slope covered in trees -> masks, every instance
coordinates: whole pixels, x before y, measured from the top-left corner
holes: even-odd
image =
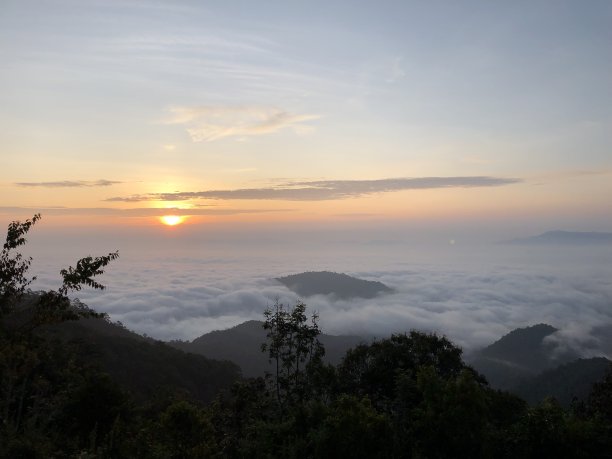
[[[163,342],[145,338],[118,325],[102,319],[86,319],[75,322],[69,322],[47,327],[44,331],[45,336],[73,346],[78,350],[78,355],[108,374],[123,388],[133,394],[137,398],[146,399],[160,392],[181,392],[190,398],[204,402],[211,402],[220,391],[229,388],[240,376],[240,370],[234,362],[213,360],[176,349]]]
[[[546,370],[551,369],[561,364],[576,360],[579,356],[572,353],[554,353],[551,345],[544,339],[559,330],[545,323],[528,327],[515,329],[495,342],[472,355],[469,360],[472,365],[485,376],[493,387],[501,389],[510,389],[525,380],[533,377]]]
[[[599,358],[579,359],[546,371],[532,378],[523,381],[511,390],[532,404],[538,403],[548,397],[552,397],[565,407],[569,407],[574,400],[585,400],[596,382],[601,381],[612,366],[612,362],[606,358],[598,357]]]
[[[266,333],[263,327],[264,321],[248,321],[226,330],[214,331],[203,335],[190,342],[182,341],[170,341],[170,345],[190,353],[199,354],[211,359],[224,360],[234,362],[240,366],[244,376],[251,377],[263,376],[266,371],[270,371],[270,363],[265,355],[261,352],[260,348],[266,337]],[[362,338],[355,336],[338,336],[322,334],[318,337],[327,350],[323,361],[333,364],[338,364],[348,349],[362,342]]]

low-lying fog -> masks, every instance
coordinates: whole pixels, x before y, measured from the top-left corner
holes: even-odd
[[[81,291],[78,296],[82,301],[122,322],[131,329],[159,339],[192,339],[211,330],[227,328],[249,319],[261,319],[263,310],[277,300],[293,305],[299,298],[272,278],[298,272],[327,270],[346,273],[364,279],[380,281],[396,289],[395,293],[372,299],[336,300],[332,297],[318,296],[303,299],[311,310],[319,311],[321,329],[330,334],[355,334],[380,336],[413,328],[444,333],[467,350],[488,344],[514,328],[544,322],[563,329],[557,338],[589,355],[612,354],[611,343],[592,331],[612,324],[612,246],[512,246],[495,243],[495,237],[481,240],[432,232],[426,237],[402,237],[399,233],[361,236],[332,233],[324,237],[310,237],[305,233],[280,235],[244,232],[241,236],[196,237],[192,234],[157,237],[146,235],[124,239],[74,238],[69,242],[50,233],[37,238],[33,233],[27,252],[35,258],[32,269],[39,277],[33,288],[56,288],[59,281],[58,270],[85,255],[98,255],[119,248],[122,257],[108,267],[102,281],[109,287],[103,292]]]

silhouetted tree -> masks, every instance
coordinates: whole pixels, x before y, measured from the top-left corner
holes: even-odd
[[[78,260],[75,268],[71,267],[60,271],[63,281],[58,290],[50,290],[33,295],[27,289],[36,277],[28,278],[27,273],[32,261],[31,257],[26,258],[14,250],[26,243],[26,235],[34,224],[42,217],[38,214],[24,222],[14,221],[9,224],[5,243],[0,254],[0,333],[5,334],[9,333],[26,334],[43,325],[84,318],[106,316],[94,311],[77,301],[70,302],[68,293],[79,291],[84,286],[102,290],[106,287],[93,279],[103,273],[103,268],[119,256],[118,251],[96,258],[89,256]]]
[[[289,404],[302,402],[310,389],[310,373],[320,364],[325,351],[318,339],[320,332],[318,325],[318,314],[313,314],[309,320],[306,314],[306,305],[300,301],[291,309],[287,309],[281,304],[277,302],[273,308],[266,309],[264,313],[265,321],[263,326],[267,332],[267,342],[262,345],[262,351],[267,352],[274,369],[273,380],[272,382],[278,403],[282,410]]]
[[[434,372],[444,378],[455,377],[466,367],[461,358],[462,350],[454,345],[445,337],[413,331],[408,334],[395,334],[387,339],[376,341],[370,344],[362,344],[348,351],[339,368],[339,376],[342,389],[351,393],[369,396],[374,403],[380,406],[391,402],[395,396],[399,376],[415,381],[419,370],[424,367],[432,367]]]
[[[391,456],[392,446],[392,428],[390,419],[384,414],[376,411],[367,397],[361,399],[351,395],[343,394],[329,406],[320,425],[313,429],[313,447],[314,457],[331,458],[387,458]]]
[[[587,408],[590,414],[612,425],[612,366],[608,371],[604,379],[594,385],[590,394],[587,400]]]
[[[103,290],[103,285],[94,280],[110,262],[118,257],[118,253],[114,252],[102,257],[87,257],[78,261],[76,267],[61,270],[63,281],[59,289],[33,293],[28,288],[35,278],[27,275],[33,258],[24,256],[16,250],[26,243],[26,235],[41,216],[37,214],[24,222],[14,221],[9,224],[5,242],[0,253],[0,445],[7,445],[3,452],[0,446],[0,456],[14,449],[24,456],[29,447],[33,456],[49,454],[49,440],[50,419],[59,414],[66,406],[66,393],[78,394],[75,385],[86,369],[75,369],[70,348],[56,344],[32,333],[36,329],[44,325],[92,317],[105,317],[77,301],[71,301],[68,296],[69,292],[78,291],[84,285]],[[96,400],[103,400],[94,391],[89,394]],[[99,424],[101,419],[96,419],[94,423]],[[64,444],[66,450],[71,446]],[[67,375],[79,375],[72,378]]]

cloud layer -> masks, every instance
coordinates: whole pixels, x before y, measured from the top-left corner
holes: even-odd
[[[593,266],[578,263],[576,256],[568,256],[566,264],[560,264],[558,258],[551,264],[512,263],[502,264],[499,259],[471,265],[450,265],[443,263],[405,263],[403,268],[352,272],[345,268],[353,263],[348,259],[336,263],[331,253],[326,261],[293,263],[293,255],[281,260],[274,257],[251,259],[238,257],[233,259],[165,258],[138,262],[123,260],[124,265],[111,267],[105,280],[109,288],[105,293],[82,292],[81,297],[85,302],[121,321],[131,328],[162,339],[192,339],[208,331],[225,328],[249,319],[261,319],[263,310],[277,299],[287,304],[295,304],[298,296],[271,279],[280,275],[321,268],[347,272],[365,279],[380,281],[396,289],[396,293],[369,300],[337,300],[327,295],[304,298],[310,310],[318,310],[323,330],[336,334],[372,334],[378,336],[414,329],[444,333],[467,350],[489,344],[514,328],[545,322],[563,330],[555,337],[557,345],[586,351],[590,356],[612,351],[612,345],[597,329],[612,323],[612,277],[609,263]]]
[[[45,215],[73,215],[77,216],[82,215],[111,216],[136,217],[152,217],[176,214],[193,216],[204,215],[216,215],[223,216],[228,215],[251,214],[273,212],[285,212],[292,209],[230,209],[208,208],[191,208],[187,209],[177,208],[139,208],[119,209],[107,207],[76,208],[62,207],[16,207],[0,206],[0,214],[5,214],[13,216],[26,214],[30,215],[32,212],[41,213]]]
[[[406,178],[392,178],[372,180],[332,180],[287,182],[275,187],[253,188],[226,190],[208,190],[193,192],[154,193],[142,195],[134,195],[126,197],[113,197],[106,200],[111,202],[118,201],[130,202],[145,201],[184,201],[200,199],[225,200],[267,200],[312,201],[335,200],[358,197],[377,193],[381,193],[421,189],[492,187],[520,183],[522,179],[484,176],[467,176],[463,177],[428,177]]]
[[[67,180],[61,181],[35,182],[16,182],[15,185],[22,187],[31,187],[54,188],[69,188],[92,187],[105,187],[122,183],[124,182],[101,179],[94,181],[82,181],[84,180],[72,181]]]
[[[319,118],[317,115],[295,114],[273,107],[254,106],[230,107],[201,106],[197,107],[174,107],[170,109],[172,117],[168,124],[178,124],[185,125],[188,133],[194,142],[208,142],[230,137],[242,137],[263,135],[273,133],[286,128],[292,128],[298,132],[312,128],[302,123]]]

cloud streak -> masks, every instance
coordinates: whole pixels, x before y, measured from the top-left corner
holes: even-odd
[[[338,200],[359,197],[371,194],[424,189],[459,188],[492,187],[521,183],[522,179],[484,176],[468,176],[466,177],[431,177],[409,178],[393,178],[373,180],[343,180],[301,181],[285,183],[275,187],[235,189],[231,190],[210,190],[191,192],[156,193],[123,197],[114,197],[106,200],[113,202],[163,201],[184,201],[200,199],[223,200],[267,200],[312,201]]]
[[[39,212],[45,215],[69,215],[80,216],[84,215],[99,216],[142,217],[154,217],[168,215],[195,216],[223,216],[243,214],[252,214],[274,212],[284,212],[293,210],[291,209],[239,209],[193,208],[188,209],[178,208],[141,208],[119,209],[104,207],[78,208],[60,207],[9,207],[5,206],[0,208],[0,214],[16,215],[25,214],[30,214],[33,212]]]
[[[230,137],[243,137],[264,135],[274,133],[283,129],[292,128],[299,133],[313,128],[302,123],[319,118],[319,115],[305,114],[294,114],[275,107],[256,106],[230,107],[200,106],[198,107],[174,107],[170,109],[172,117],[167,124],[178,124],[185,125],[188,133],[194,142],[209,142]]]
[[[22,187],[58,188],[72,188],[95,187],[106,187],[122,183],[124,182],[101,179],[94,181],[82,181],[84,180],[72,181],[67,180],[61,181],[35,182],[16,182],[15,185]]]

